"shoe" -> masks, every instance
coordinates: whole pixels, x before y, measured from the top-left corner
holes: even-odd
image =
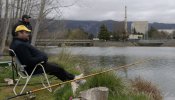
[[[34,94],[30,94],[26,96],[25,100],[35,100],[36,99],[36,95]]]
[[[79,86],[80,85],[85,83],[87,81],[84,79],[80,79],[82,80],[79,80],[72,82],[71,83],[73,94],[75,96],[76,91]],[[79,79],[83,77],[84,75],[85,74],[82,74],[75,76],[74,80],[75,79]]]
[[[75,79],[80,79],[82,80],[80,80],[74,81],[78,84],[83,84],[87,81],[84,79],[81,79],[82,78],[83,78],[84,74],[82,74],[75,76],[74,80]]]

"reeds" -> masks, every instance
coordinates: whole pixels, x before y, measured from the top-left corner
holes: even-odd
[[[150,82],[142,79],[139,77],[137,77],[133,80],[131,80],[131,84],[133,88],[134,92],[144,93],[153,98],[153,100],[162,100],[163,99],[162,94],[158,88]]]

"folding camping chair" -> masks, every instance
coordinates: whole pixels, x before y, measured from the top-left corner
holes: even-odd
[[[50,86],[50,83],[47,76],[44,68],[42,64],[42,62],[37,64],[34,68],[31,74],[29,75],[26,71],[24,67],[26,67],[26,65],[22,65],[17,57],[17,56],[13,50],[11,49],[9,49],[10,56],[12,57],[12,61],[13,65],[12,63],[13,67],[11,68],[15,68],[16,72],[19,76],[19,77],[13,89],[14,94],[17,95],[16,88],[18,85],[21,79],[25,79],[26,80],[25,84],[22,88],[20,92],[20,94],[22,94],[28,83],[32,77],[32,76],[36,76],[43,75],[41,76],[46,77],[45,78],[47,82],[47,85],[45,84],[43,78],[41,77],[41,81],[44,87],[47,88],[51,93],[52,91],[52,90]],[[43,73],[38,73],[36,74],[34,73],[37,67],[41,67],[43,71]],[[13,71],[15,70],[13,69],[12,69]]]

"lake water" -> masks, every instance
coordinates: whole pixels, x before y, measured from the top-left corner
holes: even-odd
[[[119,71],[119,75],[123,76],[127,75],[129,79],[130,78],[133,78],[139,76],[140,76],[146,80],[150,81],[155,84],[156,84],[158,88],[160,88],[164,95],[165,100],[175,100],[175,52],[175,48],[173,47],[70,47],[66,49],[68,50],[74,55],[79,55],[89,61],[93,67],[109,67],[109,68],[113,67],[127,64],[136,62],[137,61],[143,59],[151,58],[153,60],[142,63],[143,64],[135,65],[129,68],[126,73]],[[52,48],[54,47],[47,49],[47,52],[54,54],[56,54],[60,52],[62,48]]]

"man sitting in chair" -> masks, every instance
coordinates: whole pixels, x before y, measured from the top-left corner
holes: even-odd
[[[23,25],[19,25],[15,30],[15,35],[12,42],[10,46],[10,49],[13,49],[22,65],[26,65],[25,69],[29,75],[31,75],[30,74],[37,63],[43,62],[42,64],[44,67],[47,74],[56,76],[58,78],[62,81],[66,81],[71,80],[78,78],[80,78],[84,75],[82,74],[81,74],[77,76],[73,75],[74,74],[69,73],[59,66],[59,65],[47,62],[48,58],[46,54],[45,53],[40,51],[30,44],[28,43],[29,37],[29,33],[32,31],[28,29],[28,28]],[[78,82],[72,82],[71,85],[72,83],[73,92],[75,92],[74,89],[78,87],[76,86]],[[42,68],[41,70],[39,66],[39,68],[35,70],[37,71],[34,73],[40,73],[42,72]]]

